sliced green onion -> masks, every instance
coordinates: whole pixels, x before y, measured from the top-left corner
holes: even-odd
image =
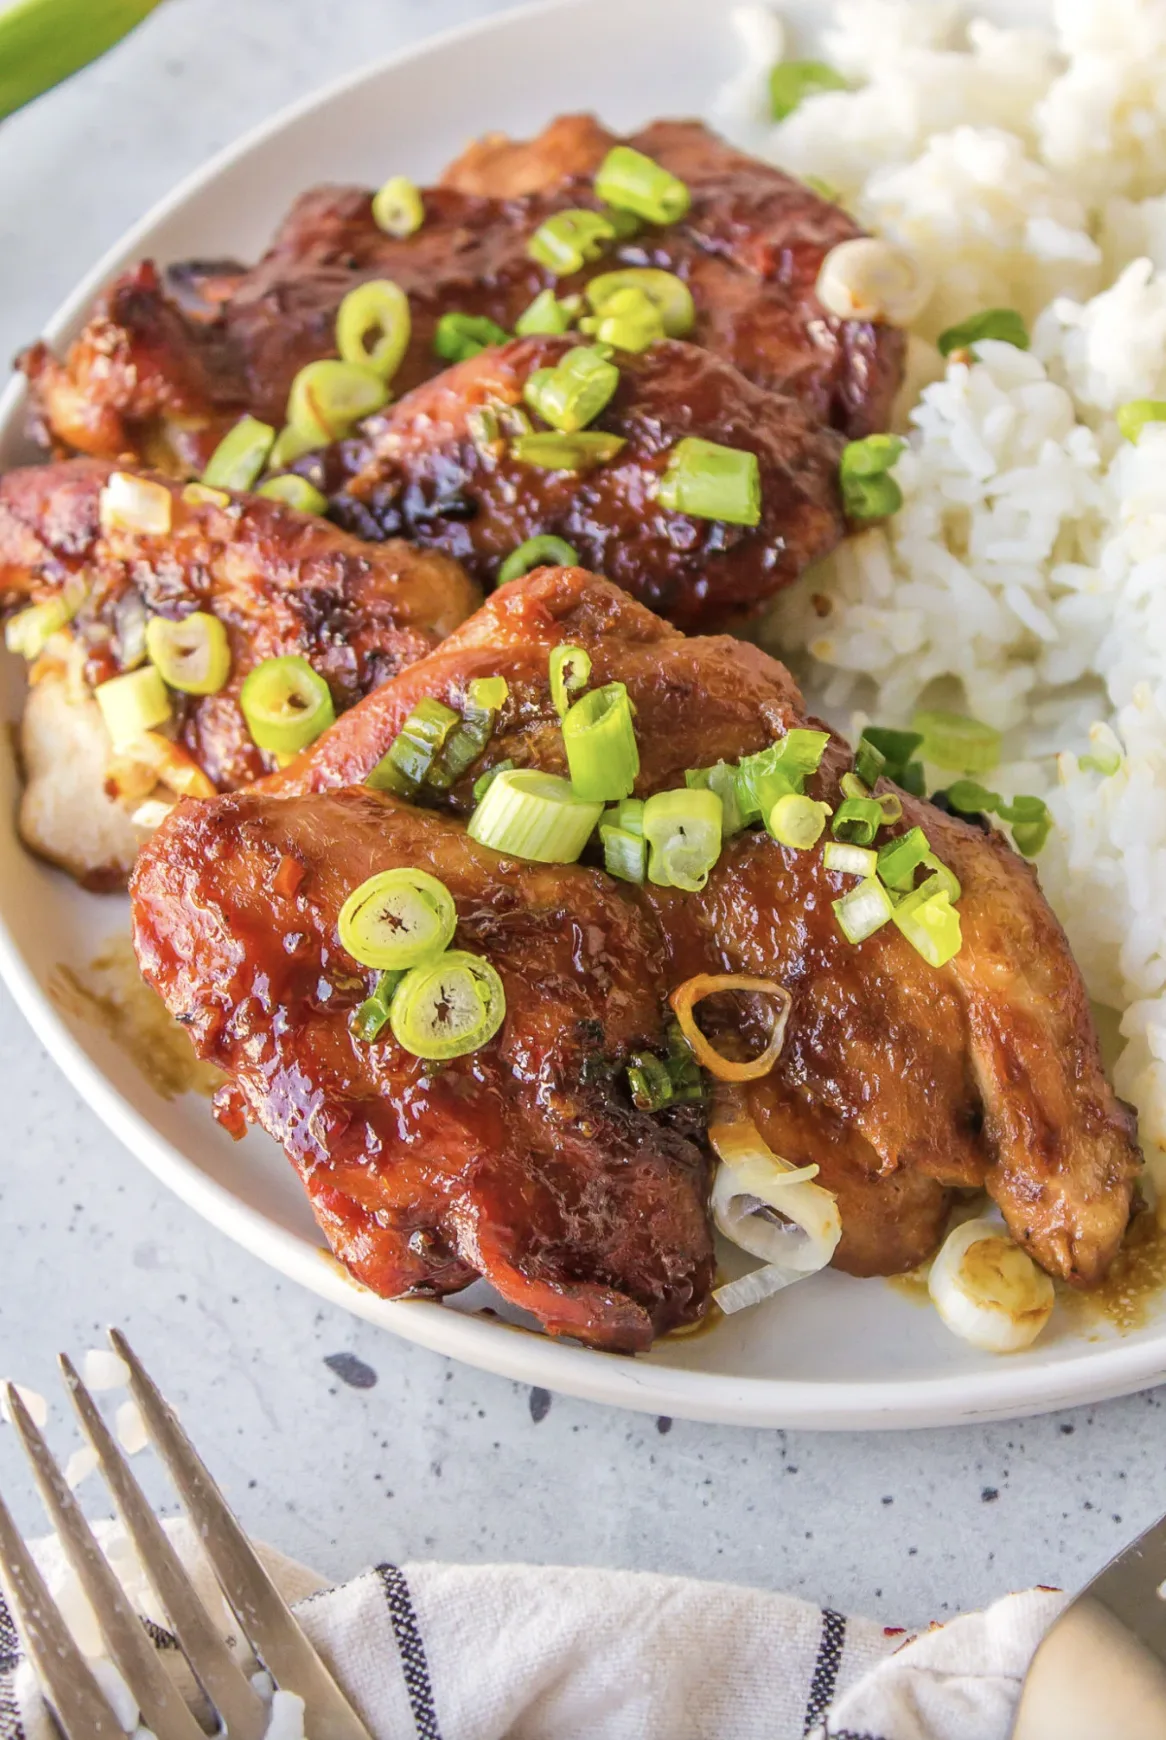
[[[609,219],[596,212],[584,209],[569,209],[557,213],[545,220],[531,236],[527,245],[528,256],[556,276],[565,276],[578,272],[587,264],[599,258],[616,238],[616,229]]]
[[[251,489],[263,471],[276,438],[274,427],[246,415],[239,420],[218,444],[203,473],[201,481],[207,486],[242,491]]]
[[[133,29],[151,12],[159,0],[73,0],[73,4],[62,4],[60,0],[27,0],[5,6],[0,14],[0,121],[103,55]]]
[[[842,453],[839,466],[839,477],[845,513],[853,520],[887,517],[896,512],[902,504],[902,495],[898,485],[888,474],[904,450],[905,444],[898,436],[875,434],[847,444]]]
[[[515,764],[511,758],[505,758],[487,770],[475,780],[472,790],[473,797],[475,804],[479,804],[494,781],[500,774],[513,768]]]
[[[780,797],[790,792],[799,794],[803,791],[805,779],[817,770],[829,740],[828,733],[796,727],[765,750],[742,758],[737,769],[737,801],[743,822],[748,823],[765,817]]]
[[[605,408],[617,389],[620,377],[618,368],[590,347],[578,346],[569,351],[554,369],[539,369],[525,382],[524,397],[528,405],[557,430],[571,434],[583,429]]]
[[[903,811],[902,801],[897,792],[888,792],[875,795],[874,800],[880,807],[883,825],[893,825],[902,819]]]
[[[761,519],[761,487],[758,455],[748,450],[727,447],[696,437],[685,437],[670,451],[666,468],[657,487],[657,500],[666,510],[733,524],[756,526]]]
[[[686,283],[674,273],[659,268],[629,267],[598,275],[588,282],[584,293],[594,314],[603,317],[611,312],[611,304],[623,291],[636,290],[654,304],[659,313],[666,337],[684,338],[695,326],[695,309],[691,293]]]
[[[629,797],[616,802],[605,814],[605,821],[639,837],[643,838],[643,817],[645,801]]]
[[[456,905],[444,884],[426,871],[412,868],[393,868],[373,875],[348,894],[337,919],[341,944],[354,959],[364,966],[386,971],[407,969],[446,949],[453,938],[457,922]]]
[[[646,1112],[657,1112],[671,1102],[674,1096],[672,1079],[664,1062],[651,1052],[634,1053],[627,1067],[627,1079],[633,1102],[637,1109]]]
[[[838,807],[833,816],[832,831],[834,837],[855,844],[871,846],[884,820],[882,807],[877,800],[870,798],[847,798]]]
[[[826,819],[830,813],[830,806],[796,793],[788,793],[780,797],[770,811],[766,821],[768,831],[779,844],[795,850],[807,850],[817,843],[825,827]]]
[[[908,900],[900,904],[891,915],[896,926],[930,967],[939,968],[947,964],[959,951],[962,945],[960,919],[945,889],[916,904]]]
[[[1026,857],[1034,857],[1040,852],[1052,827],[1052,815],[1043,799],[1032,795],[1019,795],[1010,802],[972,780],[955,781],[946,791],[949,807],[962,814],[994,813],[1010,824],[1017,849]]]
[[[628,287],[612,294],[606,302],[601,314],[592,316],[580,322],[580,330],[594,335],[599,341],[633,353],[641,353],[666,335],[663,320],[658,305],[638,287]]]
[[[337,348],[343,361],[363,367],[387,384],[396,374],[409,346],[412,328],[409,300],[404,291],[394,281],[383,279],[364,282],[347,293],[338,310],[335,332]]]
[[[822,859],[824,868],[835,873],[858,876],[866,880],[875,875],[878,866],[879,854],[873,850],[844,842],[830,840],[823,846]]]
[[[410,969],[398,985],[391,1002],[390,1023],[394,1037],[406,1052],[428,1061],[445,1061],[479,1049],[497,1033],[505,1017],[506,1003],[502,981],[493,966],[483,958],[465,951],[451,950],[434,960]]]
[[[552,649],[549,658],[549,682],[552,701],[560,718],[564,717],[574,698],[587,685],[591,670],[591,657],[585,649],[571,644],[560,644]]]
[[[438,321],[433,340],[433,350],[438,357],[453,363],[465,362],[488,348],[508,342],[510,335],[491,318],[454,311],[443,315]]]
[[[585,694],[569,708],[562,721],[562,732],[572,784],[579,798],[608,802],[628,797],[632,792],[640,765],[629,697],[624,683],[612,682]]]
[[[415,183],[403,176],[397,175],[388,179],[373,197],[371,207],[373,220],[381,230],[398,239],[404,239],[415,233],[423,224],[425,215],[423,199]]]
[[[312,451],[320,445],[320,437],[296,429],[290,424],[286,424],[277,436],[269,457],[268,463],[270,468],[277,471],[292,464],[305,454]]]
[[[869,799],[872,795],[870,788],[856,772],[847,771],[840,777],[840,789],[844,797],[859,799]]]
[[[930,852],[930,844],[922,828],[917,825],[901,836],[888,842],[879,849],[877,856],[878,874],[885,885],[894,890],[907,891],[912,890],[916,870],[922,865]]]
[[[413,797],[429,775],[439,753],[460,721],[455,711],[434,698],[425,697],[411,712],[388,750],[368,775],[364,783],[374,789],[391,791],[400,796]]]
[[[722,842],[722,808],[720,799],[713,790],[685,789],[654,794],[646,801],[643,816],[644,837],[650,849],[648,877],[653,884],[697,892],[704,888],[720,854]]]
[[[829,203],[838,205],[842,205],[842,194],[836,186],[820,177],[812,174],[808,174],[803,177],[804,184],[808,187],[822,199]]]
[[[359,1005],[350,1017],[349,1026],[354,1037],[363,1042],[370,1043],[377,1039],[389,1021],[391,1001],[396,988],[404,974],[401,970],[380,972],[373,993]]]
[[[556,298],[553,289],[548,288],[539,293],[515,323],[515,333],[521,337],[541,335],[559,335],[568,331],[581,306],[579,297]]]
[[[603,811],[603,803],[581,800],[566,779],[531,769],[513,769],[497,773],[470,819],[467,830],[471,838],[507,856],[543,863],[571,863],[577,860]]]
[[[1031,342],[1023,317],[1014,309],[992,309],[980,313],[941,332],[936,342],[941,355],[947,357],[955,350],[967,350],[981,340],[994,340],[1010,344],[1021,350],[1027,350]]]
[[[726,839],[736,834],[746,825],[746,819],[742,811],[738,791],[738,767],[719,760],[713,767],[686,770],[685,781],[687,789],[710,789],[720,797],[722,804],[722,836]]]
[[[306,747],[334,722],[335,713],[328,685],[312,668],[306,659],[298,655],[286,655],[263,661],[250,672],[241,688],[239,702],[252,738],[261,749],[277,754],[294,755]]]
[[[923,737],[922,753],[925,759],[945,768],[972,773],[989,771],[999,764],[1001,749],[1001,733],[993,727],[971,717],[941,710],[924,710],[914,714],[912,729]]]
[[[599,830],[600,839],[604,853],[604,866],[607,873],[619,879],[638,884],[643,883],[646,873],[647,844],[642,835],[614,825],[601,824]]]
[[[872,787],[886,770],[886,756],[864,735],[860,740],[855,753],[855,774],[868,787]]]
[[[829,63],[812,60],[778,62],[772,69],[769,76],[769,89],[771,113],[775,121],[781,121],[793,113],[808,96],[827,91],[840,91],[849,89],[848,81]]]
[[[306,450],[342,436],[358,421],[382,408],[388,398],[388,390],[383,380],[366,367],[342,360],[321,359],[305,365],[295,376],[289,393],[287,418],[297,437],[308,444]],[[280,463],[287,463],[286,454],[282,453]]]
[[[282,501],[297,511],[320,516],[327,511],[328,497],[305,478],[293,473],[284,473],[268,479],[259,486],[257,493],[266,498]]]
[[[225,625],[211,613],[197,611],[180,620],[172,620],[156,615],[150,617],[146,626],[146,653],[168,686],[181,692],[198,695],[212,695],[222,689],[230,675],[231,657]]]
[[[51,637],[65,628],[73,618],[84,599],[86,590],[83,584],[69,587],[54,597],[30,606],[9,619],[5,627],[5,644],[8,650],[31,662],[40,656]]]
[[[920,733],[869,726],[864,731],[860,740],[858,755],[867,746],[885,760],[882,771],[888,779],[916,796],[922,796],[924,791],[924,771],[921,763],[911,759],[924,740]]]
[[[539,566],[577,566],[579,562],[578,552],[565,540],[553,535],[545,534],[528,539],[511,553],[499,569],[498,584],[504,584],[521,577]]]
[[[686,184],[649,157],[624,144],[611,147],[595,175],[594,185],[597,196],[607,204],[655,224],[672,224],[685,216],[692,202]]]
[[[461,778],[484,751],[493,733],[498,713],[508,697],[509,687],[504,677],[473,679],[468,683],[461,718],[447,738],[438,757],[429,769],[428,783],[437,790],[447,790]]]
[[[516,460],[544,469],[567,471],[582,471],[594,468],[616,457],[626,444],[626,438],[604,432],[585,430],[574,434],[555,432],[540,432],[521,436],[512,442],[511,451]]]
[[[848,942],[858,944],[864,941],[893,917],[894,909],[890,895],[877,878],[872,876],[832,903],[840,929]]]
[[[224,508],[230,506],[230,495],[225,491],[208,487],[197,481],[184,484],[181,494],[183,502],[191,506],[201,506],[206,505]]]
[[[150,664],[97,685],[93,691],[114,749],[121,750],[129,746],[144,733],[166,722],[171,716],[170,700],[162,676],[154,665]]]
[[[1116,418],[1120,432],[1127,441],[1136,445],[1142,431],[1147,424],[1166,421],[1166,401],[1139,399],[1124,403],[1117,409]]]

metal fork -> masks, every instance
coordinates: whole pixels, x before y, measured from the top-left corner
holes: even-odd
[[[371,1740],[366,1729],[289,1609],[174,1415],[119,1331],[109,1330],[110,1343],[129,1369],[129,1388],[239,1625],[276,1686],[305,1700],[304,1727],[311,1740]],[[267,1707],[230,1653],[90,1395],[66,1355],[60,1358],[64,1382],[139,1559],[168,1617],[177,1642],[230,1740],[263,1740],[268,1720]],[[160,1740],[206,1740],[202,1730],[164,1667],[17,1390],[10,1383],[5,1391],[10,1418],[29,1460],[52,1525],[98,1621],[109,1655],[141,1710],[141,1721]],[[2,1499],[0,1503],[0,1568],[19,1630],[48,1704],[67,1740],[125,1740],[121,1724],[54,1602]]]

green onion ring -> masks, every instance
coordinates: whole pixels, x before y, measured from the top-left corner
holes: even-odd
[[[445,885],[426,871],[412,868],[393,868],[371,876],[348,895],[337,918],[341,945],[362,965],[384,971],[409,969],[446,949],[454,936],[457,920],[455,904]]]
[[[287,655],[265,660],[249,673],[241,688],[239,702],[253,740],[262,750],[281,755],[293,755],[306,747],[334,722],[335,714],[329,686],[300,655]]]
[[[512,552],[499,569],[498,584],[502,585],[519,578],[539,566],[573,567],[579,564],[578,552],[564,539],[547,533],[526,540]]]
[[[507,1012],[503,983],[493,966],[481,957],[462,950],[452,950],[407,972],[394,993],[390,1013],[390,1026],[400,1047],[426,1061],[447,1061],[481,1048],[499,1031]]]
[[[409,346],[412,328],[408,297],[398,284],[388,279],[369,280],[357,286],[344,297],[337,314],[335,331],[337,348],[343,361],[368,370],[383,382],[388,383],[397,372]]]

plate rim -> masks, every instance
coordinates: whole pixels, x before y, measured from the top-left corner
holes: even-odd
[[[636,1411],[729,1425],[844,1430],[895,1430],[1016,1418],[1129,1394],[1166,1378],[1166,1331],[1128,1343],[1108,1339],[1066,1358],[1035,1364],[874,1382],[836,1379],[821,1381],[725,1374],[654,1364],[588,1349],[428,1300],[384,1301],[350,1279],[326,1250],[264,1215],[205,1172],[152,1124],[116,1086],[74,1037],[26,960],[0,905],[0,973],[40,1043],[109,1131],[187,1206],[270,1267],[321,1297],[418,1345],[505,1378]],[[44,327],[44,338],[57,345],[76,331],[96,296],[146,235],[256,148],[358,88],[523,18],[587,10],[592,0],[531,0],[500,12],[452,26],[325,83],[245,131],[185,176],[112,244],[61,303]],[[22,415],[27,388],[17,376],[0,396],[0,432]],[[633,7],[654,8],[659,0],[626,0]],[[718,0],[705,0],[723,18]]]

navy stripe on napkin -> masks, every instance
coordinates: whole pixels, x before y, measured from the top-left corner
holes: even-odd
[[[845,1639],[846,1617],[832,1610],[822,1609],[822,1631],[804,1721],[803,1733],[807,1735],[821,1721],[834,1698]]]
[[[376,1566],[386,1597],[394,1634],[401,1660],[402,1670],[418,1740],[442,1740],[425,1649],[407,1580],[400,1568],[387,1564]]]

